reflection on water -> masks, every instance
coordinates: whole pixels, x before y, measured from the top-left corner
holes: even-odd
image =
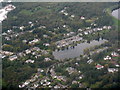
[[[120,8],[118,9],[113,11],[112,14],[113,16],[120,20],[120,14],[119,16],[120,12]]]
[[[54,55],[55,59],[60,59],[58,60],[62,59],[66,59],[78,57],[78,56],[83,55],[84,51],[84,49],[92,47],[96,45],[100,45],[104,43],[104,42],[108,40],[103,39],[103,40],[100,39],[99,41],[95,40],[94,40],[89,43],[85,42],[80,44],[76,44],[78,45],[73,48],[69,48],[64,50],[56,51],[53,52],[53,57]]]

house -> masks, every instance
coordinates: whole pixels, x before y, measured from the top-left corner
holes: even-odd
[[[74,64],[78,66],[80,64],[76,63]]]
[[[36,55],[36,52],[32,52],[32,55]]]
[[[50,61],[52,60],[49,58],[45,58],[44,61],[47,61],[45,62]]]
[[[37,71],[40,72],[44,72],[44,70],[40,68],[38,68]]]
[[[32,22],[30,21],[27,23],[32,24]]]
[[[110,54],[114,57],[118,57],[120,55],[118,53],[114,52],[113,52]]]
[[[64,11],[64,15],[68,16],[67,15],[69,14],[65,12]]]
[[[64,29],[66,26],[67,25],[63,25]]]
[[[49,43],[45,43],[42,45],[46,46],[50,46],[50,44]]]
[[[107,29],[107,26],[103,26],[103,29]]]
[[[40,26],[39,29],[46,28],[46,26]]]
[[[79,59],[81,58],[76,58],[77,61],[81,60]]]
[[[69,72],[69,74],[75,73],[73,72],[77,72],[77,70],[75,68],[69,67],[65,69]]]
[[[98,31],[104,30],[101,28],[97,28]]]
[[[20,26],[19,29],[22,30],[26,27],[23,26]]]
[[[118,68],[108,68],[108,72],[115,73],[113,72],[118,72]]]
[[[119,53],[120,49],[117,50]]]
[[[40,54],[38,55],[36,55],[35,58],[37,58],[41,56]]]
[[[83,75],[81,75],[80,74],[79,79],[81,79],[85,76]]]
[[[32,51],[28,49],[24,51],[26,52],[26,54],[32,53],[30,52]]]
[[[119,67],[120,65],[117,64],[114,66]]]
[[[35,47],[33,48],[31,48],[33,49],[31,50],[40,51],[40,48],[39,47]]]
[[[82,29],[78,29],[79,32],[84,31]]]
[[[2,55],[2,59],[6,57],[6,55]]]
[[[109,26],[107,28],[108,30],[112,28],[113,27]]]
[[[1,54],[9,56],[9,55],[13,55],[13,52],[5,51],[0,51]]]
[[[49,36],[45,34],[44,33],[43,37],[46,38]]]
[[[76,17],[74,16],[76,15],[71,15],[72,18]]]
[[[86,62],[89,64],[90,64],[94,61],[91,59]]]
[[[65,76],[57,76],[57,79],[62,81],[66,82]]]
[[[6,35],[8,34],[4,32],[3,34],[2,32],[2,35]]]
[[[113,59],[109,56],[106,56],[105,58],[104,56],[104,60],[109,60]]]
[[[28,41],[26,40],[22,40],[23,43],[26,43]]]
[[[59,11],[62,13],[63,13],[66,11],[64,10]]]
[[[34,60],[29,59],[29,60],[24,61],[27,63],[34,63]]]
[[[21,52],[17,54],[20,58],[21,57],[26,56],[26,54],[22,52]]]
[[[57,89],[62,87],[59,87],[61,86],[56,85],[53,87]]]
[[[19,85],[19,88],[22,88],[26,86],[30,83],[29,81],[25,81],[22,85]]]
[[[83,33],[86,35],[90,34],[86,31]]]
[[[83,16],[81,16],[81,19],[84,20],[86,18]]]
[[[72,80],[72,84],[77,84],[78,82],[74,80],[73,82]]]
[[[36,84],[33,85],[34,88],[36,88],[40,85],[36,83]]]
[[[10,40],[10,37],[5,37],[6,40]]]
[[[29,44],[34,44],[38,42],[39,40],[40,39],[35,39],[31,41],[30,40]]]
[[[18,58],[17,55],[13,55],[9,57],[9,60],[12,61],[17,59]]]
[[[105,67],[99,64],[98,63],[95,67],[98,69],[101,69]]]
[[[35,24],[31,24],[30,27],[33,27],[34,25]],[[31,30],[31,32],[32,32],[32,31]]]

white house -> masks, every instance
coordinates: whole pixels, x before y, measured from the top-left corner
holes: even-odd
[[[81,16],[81,19],[84,20],[86,18],[83,16]]]
[[[50,60],[52,59],[48,58],[43,59],[47,62],[48,61],[52,61]]]
[[[24,61],[27,63],[34,63],[34,60],[29,59],[29,60]]]
[[[71,15],[72,18],[76,17],[74,16],[76,15]]]
[[[10,61],[16,60],[18,57],[15,55],[11,56],[9,58]]]
[[[26,52],[26,54],[32,53],[30,52],[32,51],[28,49],[24,51]]]
[[[118,72],[118,68],[108,68],[108,72],[115,73],[113,72]]]

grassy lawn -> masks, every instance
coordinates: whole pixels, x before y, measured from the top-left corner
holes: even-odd
[[[20,14],[25,15],[32,15],[33,13],[29,10],[21,10],[23,11],[19,12]]]

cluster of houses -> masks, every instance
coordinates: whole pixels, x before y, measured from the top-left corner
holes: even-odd
[[[77,36],[73,36],[69,38],[64,39],[56,42],[57,47],[60,48],[58,47],[62,47],[72,44],[74,42],[80,41],[84,39],[83,38],[78,36],[77,34]]]
[[[68,16],[67,10],[66,12],[67,7],[63,7],[65,8],[59,12],[66,16]]]
[[[111,58],[115,57],[119,57],[119,54],[118,53],[114,51],[115,52],[111,52],[111,54],[104,57],[104,60],[112,60],[110,61],[114,60]],[[111,73],[118,72],[118,68],[120,65],[116,63],[115,64],[116,68],[110,68],[110,67],[106,70],[109,70],[107,71]],[[95,67],[98,69],[101,69],[105,67],[99,64],[98,63]],[[119,49],[118,50],[119,52]]]
[[[65,82],[66,82],[66,80],[65,76],[57,76],[57,75],[52,67],[50,70],[51,76],[54,80],[55,79]]]
[[[61,47],[67,46],[73,43],[74,42],[80,41],[84,39],[82,37],[83,35],[87,35],[92,33],[94,33],[99,31],[102,31],[102,30],[108,30],[112,28],[111,26],[104,26],[102,28],[93,28],[92,30],[91,27],[88,27],[86,29],[78,29],[78,31],[79,33],[76,36],[74,36],[75,35],[75,32],[70,32],[70,33],[64,34],[64,36],[69,37],[69,38],[67,38],[56,42],[56,44],[59,49]],[[63,26],[66,27],[66,25]],[[71,36],[71,37],[70,37]]]
[[[76,16],[74,14],[69,15],[69,13],[68,13],[66,9],[69,7],[64,7],[64,9],[63,9],[59,12],[66,16],[70,15],[69,16],[71,17],[69,18],[74,18]],[[80,19],[83,20],[86,18],[84,16],[80,16]]]
[[[13,52],[8,51],[4,51],[0,50],[0,54],[1,58],[5,58],[6,56],[10,56],[14,54]]]
[[[51,82],[50,78],[46,77],[48,76],[44,76],[41,78],[39,78],[42,72],[43,74],[44,70],[40,68],[38,68],[37,72],[33,77],[32,75],[31,79],[27,80],[20,85],[19,84],[19,88],[29,87],[30,88],[34,89],[38,87],[47,87],[51,88],[52,87],[57,88],[61,88],[62,87],[63,88],[68,87],[59,83],[56,85],[52,86],[52,82]],[[54,79],[56,79],[60,81],[66,82],[66,77],[64,76],[57,76],[53,68],[50,69],[51,77]]]
[[[20,85],[19,84],[19,88],[21,88],[28,87],[30,83],[31,85],[32,83],[32,87],[31,88],[35,89],[36,88],[40,85],[39,84],[35,82],[39,77],[41,74],[42,72],[43,74],[44,70],[40,68],[38,68],[37,71],[37,73],[30,78],[32,79],[27,80]]]
[[[112,57],[119,57],[119,54],[116,52],[112,52],[111,54],[106,56],[105,58],[104,56],[104,60],[112,60]]]
[[[7,58],[11,61],[12,61],[16,60],[21,57],[24,57],[29,54],[32,54],[36,59],[42,55],[48,54],[49,53],[45,50],[42,50],[38,47],[34,47],[29,49],[22,51],[24,52],[15,53],[7,51],[4,51],[0,50],[0,54],[1,58],[9,57]],[[29,59],[24,62],[28,63],[33,63],[36,61]],[[46,61],[51,61],[51,59],[47,57],[46,57],[44,61],[45,61],[48,62]]]
[[[88,27],[84,30],[82,29],[78,29],[78,33],[79,31],[81,35],[86,35],[100,31],[105,30],[109,30],[113,27],[109,26],[104,26],[100,28],[94,28]]]
[[[118,68],[108,68],[108,72],[112,73],[117,72],[118,72]]]

